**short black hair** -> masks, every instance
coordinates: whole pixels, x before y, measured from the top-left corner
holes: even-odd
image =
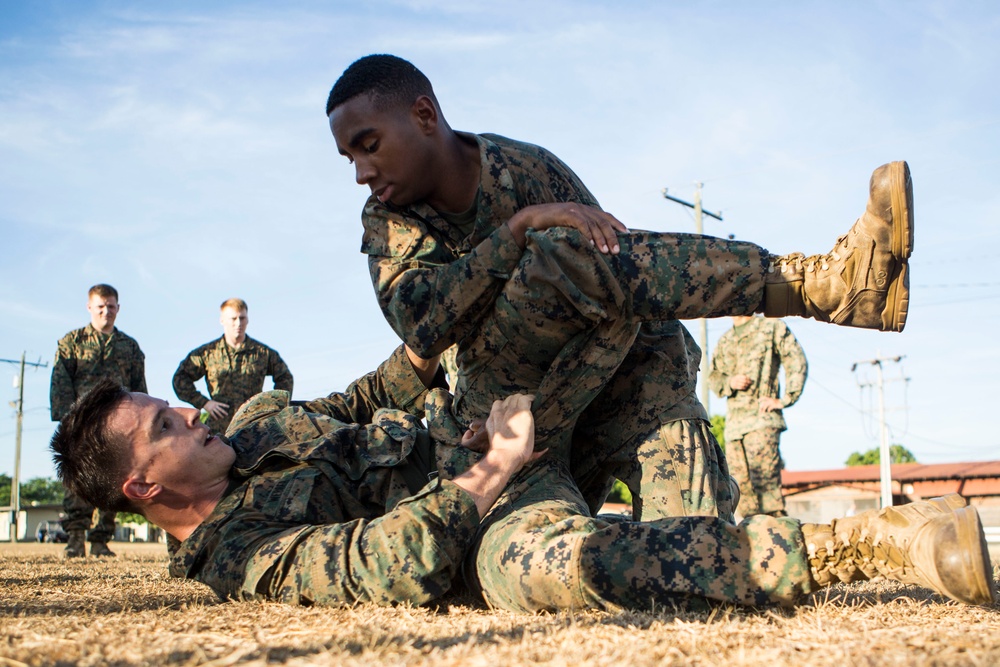
[[[105,378],[86,394],[77,400],[57,428],[50,443],[58,475],[66,489],[99,509],[109,511],[141,512],[122,491],[131,462],[129,443],[123,435],[112,431],[107,424],[112,412],[125,401],[131,400],[128,390],[112,380]]]
[[[336,108],[353,98],[363,94],[370,94],[377,109],[383,110],[397,104],[410,104],[423,94],[427,96],[437,103],[431,83],[425,75],[411,63],[396,56],[384,54],[374,54],[358,59],[348,67],[333,86],[327,100],[326,111],[327,117]]]

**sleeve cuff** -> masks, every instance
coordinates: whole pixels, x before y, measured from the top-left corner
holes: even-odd
[[[414,414],[423,415],[423,398],[427,389],[415,372],[407,356],[404,346],[400,345],[379,368],[379,373],[382,377],[387,393],[401,410]]]

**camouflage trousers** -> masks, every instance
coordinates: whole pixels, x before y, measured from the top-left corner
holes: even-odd
[[[780,431],[776,429],[766,428],[749,432],[740,439],[726,442],[726,455],[731,473],[739,485],[741,496],[737,510],[739,515],[743,517],[760,514],[784,513],[785,507],[780,475],[783,464],[779,450]]]
[[[106,543],[114,539],[115,520],[118,513],[99,510],[97,522],[94,526],[94,516],[95,507],[89,504],[78,496],[67,492],[64,497],[63,506],[66,516],[61,522],[63,529],[68,533],[72,531],[84,530],[88,531],[87,539],[93,543]]]
[[[619,608],[649,609],[694,597],[748,605],[791,604],[818,587],[811,578],[800,522],[792,519],[754,516],[735,526],[719,518],[698,516],[667,518],[651,522],[632,522],[592,516],[565,463],[547,456],[518,475],[482,523],[480,536],[465,564],[466,581],[493,607],[522,612],[568,609]]]
[[[558,228],[529,234],[523,258],[476,335],[461,342],[458,353],[459,376],[455,388],[455,416],[463,422],[486,417],[493,400],[518,392],[535,394],[536,440],[565,461],[571,461],[591,512],[601,506],[615,476],[626,481],[642,508],[642,518],[700,514],[732,516],[732,501],[728,474],[715,442],[695,434],[708,429],[698,423],[708,416],[694,397],[694,373],[700,353],[692,360],[690,337],[676,319],[752,313],[761,303],[767,252],[751,244],[692,235],[671,235],[643,232],[620,235],[621,254],[612,257],[599,254],[574,230]],[[665,412],[679,403],[687,405],[686,426],[666,426]]]

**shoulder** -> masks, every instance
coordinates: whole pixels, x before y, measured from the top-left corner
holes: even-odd
[[[483,134],[479,136],[482,140],[487,155],[494,152],[502,156],[509,165],[516,166],[528,166],[540,164],[549,165],[557,165],[562,168],[566,168],[564,164],[554,153],[543,147],[533,144],[508,138],[497,134]]]
[[[766,325],[766,330],[772,333],[776,337],[781,337],[790,333],[790,330],[783,320],[779,319],[760,318]]]
[[[59,345],[69,345],[77,342],[82,339],[86,338],[87,334],[87,327],[83,327],[72,330],[58,340]]]
[[[269,346],[247,335],[244,344],[244,345],[257,350],[262,353],[277,354],[275,350]]]
[[[190,357],[200,357],[209,354],[214,350],[218,348],[223,339],[221,336],[220,338],[213,340],[198,347],[190,351],[187,356]]]
[[[408,208],[391,207],[382,203],[372,195],[367,202],[362,214],[364,232],[362,240],[362,252],[368,255],[397,257],[406,255],[410,249],[429,233],[429,229],[420,217]]]
[[[140,349],[138,343],[135,339],[124,332],[116,328],[116,334],[121,342],[128,345],[133,347],[136,349]]]

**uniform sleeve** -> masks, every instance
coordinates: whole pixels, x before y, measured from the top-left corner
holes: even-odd
[[[780,357],[782,366],[785,374],[786,388],[784,395],[781,399],[782,405],[787,408],[795,404],[800,398],[807,377],[808,365],[803,349],[793,334],[784,323],[780,322],[781,326],[776,329],[776,336],[775,345]]]
[[[419,355],[426,358],[439,354],[471,332],[487,313],[523,254],[505,223],[518,211],[530,205],[563,202],[574,202],[599,208],[597,201],[574,172],[553,154],[543,148],[491,135],[485,135],[481,189],[478,215],[490,220],[495,230],[466,254],[455,260],[416,215],[394,211],[371,197],[363,214],[365,233],[362,250],[368,255],[372,281],[382,310],[393,330]]]
[[[313,526],[281,535],[264,543],[249,560],[242,597],[270,599],[292,604],[347,605],[358,603],[392,604],[397,603],[422,604],[439,597],[449,589],[474,538],[480,520],[472,497],[451,481],[435,480],[417,494],[399,503],[393,511],[370,521],[358,520],[340,524]]]
[[[326,397],[304,402],[300,404],[307,411],[326,415],[345,423],[369,424],[375,412],[381,408],[391,408],[401,410],[423,419],[425,387],[413,369],[406,355],[404,347],[400,345],[387,360],[382,363],[377,370],[354,381],[345,392],[335,392]]]
[[[483,304],[491,304],[523,254],[506,224],[502,224],[470,252],[448,264],[440,261],[441,250],[426,231],[421,235],[420,225],[393,214],[381,205],[369,203],[364,214],[365,233],[364,250],[368,254],[371,277],[381,309],[392,329],[419,355],[426,358],[439,354],[469,332],[488,312]]]
[[[195,382],[206,376],[205,362],[199,351],[195,350],[182,360],[173,377],[173,388],[179,399],[192,405],[196,408],[200,409],[210,400],[198,391],[195,386]]]
[[[729,363],[729,338],[725,334],[719,340],[712,357],[710,371],[707,378],[708,386],[716,395],[725,398],[731,397],[736,392],[729,384],[729,379],[732,373],[732,369]]]
[[[145,376],[145,371],[144,354],[137,343],[133,343],[134,351],[131,362],[129,386],[129,390],[135,392],[148,393]]]
[[[51,375],[50,388],[50,412],[52,421],[60,421],[69,411],[76,397],[74,382],[76,370],[76,360],[72,344],[67,336],[59,341]]]
[[[290,395],[293,390],[293,377],[287,365],[276,350],[271,349],[269,353],[269,362],[266,375],[270,375],[273,379],[274,389],[288,391]]]

